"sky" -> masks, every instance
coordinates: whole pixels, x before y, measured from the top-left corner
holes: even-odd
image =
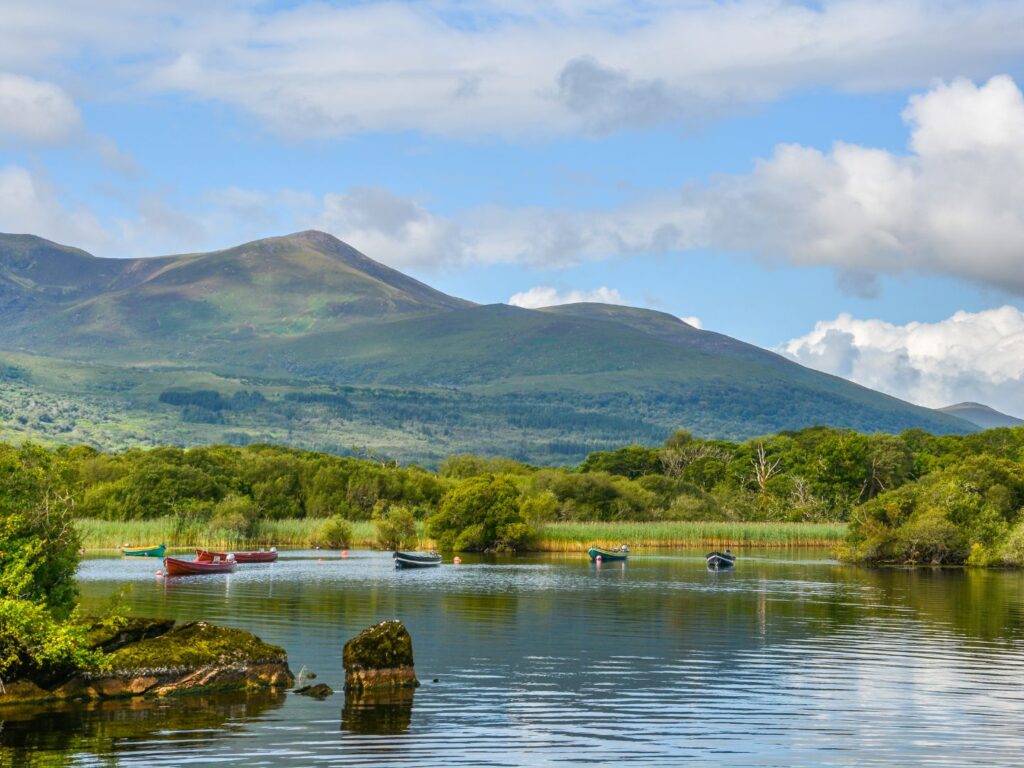
[[[973,400],[1024,415],[1024,0],[777,0],[374,2],[139,0],[5,0],[0,3],[0,231],[32,233],[103,256],[128,257],[209,250],[312,227],[330,232],[374,258],[453,294],[482,303],[505,302],[531,307],[588,299],[657,309],[926,406]]]

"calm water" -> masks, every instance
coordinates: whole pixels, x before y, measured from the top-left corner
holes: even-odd
[[[836,565],[825,553],[791,550],[743,553],[734,573],[708,574],[699,553],[637,554],[626,564],[591,565],[580,556],[543,556],[498,560],[478,559],[432,571],[395,571],[386,553],[355,553],[346,560],[311,552],[286,553],[271,566],[241,566],[234,575],[157,581],[155,559],[87,559],[79,572],[84,604],[96,611],[127,583],[133,587],[123,598],[137,615],[209,620],[242,627],[287,648],[294,672],[305,666],[338,691],[342,689],[341,649],[345,641],[376,620],[399,617],[411,630],[421,687],[410,700],[346,702],[341,692],[323,702],[289,694],[194,697],[0,714],[0,755],[3,764],[138,765],[549,765],[567,763],[790,765],[1020,765],[1024,757],[1024,574],[1006,572],[874,571]]]

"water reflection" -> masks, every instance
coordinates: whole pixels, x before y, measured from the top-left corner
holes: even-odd
[[[341,719],[341,729],[352,733],[378,735],[394,735],[403,733],[408,729],[411,722],[414,696],[414,688],[404,688],[381,692],[346,693]]]
[[[335,689],[342,689],[341,651],[345,641],[378,620],[400,617],[411,631],[420,679],[441,678],[442,685],[425,684],[410,701],[346,700],[339,724],[337,707],[296,695],[252,714],[219,700],[208,705],[222,719],[215,725],[127,720],[118,738],[96,739],[105,717],[86,709],[73,718],[6,725],[0,743],[4,758],[28,739],[86,765],[114,756],[118,765],[179,764],[187,759],[251,766],[328,764],[377,765],[510,765],[572,762],[717,763],[769,765],[1014,764],[1024,743],[1017,726],[1024,716],[1024,575],[1014,572],[931,570],[869,570],[836,564],[820,551],[741,552],[734,572],[707,572],[702,551],[633,555],[627,563],[591,564],[585,556],[465,557],[463,566],[397,573],[386,553],[353,552],[347,560],[315,553],[284,553],[274,565],[237,569],[230,579],[185,579],[159,584],[150,566],[116,560],[86,560],[79,575],[86,608],[98,606],[126,580],[136,585],[127,598],[135,614],[207,619],[241,627],[288,649],[294,669],[306,666]],[[609,756],[609,742],[624,748]],[[170,742],[176,751],[159,756]]]

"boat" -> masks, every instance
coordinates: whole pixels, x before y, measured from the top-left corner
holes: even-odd
[[[607,549],[599,547],[592,547],[587,551],[591,561],[596,561],[596,558],[600,556],[603,561],[624,561],[628,559],[629,547],[623,544],[622,546],[614,549]]]
[[[706,560],[708,568],[712,570],[722,570],[732,568],[735,564],[735,556],[728,549],[724,552],[715,551],[706,555]]]
[[[187,560],[170,557],[164,557],[164,568],[166,576],[177,576],[232,573],[237,563],[230,555],[225,559],[216,559],[210,562],[195,560]]]
[[[393,554],[396,568],[418,568],[435,567],[440,565],[442,561],[442,556],[434,552],[427,554],[419,554],[396,551]]]
[[[126,556],[141,557],[155,557],[160,558],[164,557],[166,548],[164,544],[153,545],[142,547],[129,547],[125,546],[120,548],[122,555]]]
[[[263,550],[259,551],[241,552],[236,552],[232,553],[236,562],[241,564],[250,563],[267,563],[276,561],[278,557],[278,553],[276,548],[267,551]],[[197,555],[196,560],[202,562],[211,562],[218,558],[222,560],[227,559],[229,553],[212,551],[201,549],[196,549]]]

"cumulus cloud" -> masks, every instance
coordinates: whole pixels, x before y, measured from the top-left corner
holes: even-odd
[[[73,102],[62,89],[51,83],[0,71],[0,141],[5,137],[30,144],[54,144],[66,141],[81,128],[81,116]]]
[[[902,326],[873,319],[861,320],[844,313],[833,320],[820,322],[806,335],[789,340],[778,351],[806,366],[847,378],[861,384],[925,406],[938,407],[962,401],[981,402],[1013,415],[1024,415],[1024,312],[1012,306],[973,313],[961,311],[946,319],[933,323],[913,322]]]
[[[707,213],[706,243],[719,247],[749,251],[771,259],[798,264],[826,264],[839,270],[839,283],[865,296],[877,290],[872,275],[917,271],[958,276],[1024,294],[1024,210],[1018,202],[1024,198],[1024,96],[1011,78],[999,75],[980,86],[965,80],[937,84],[929,92],[913,97],[903,115],[911,129],[909,156],[838,142],[829,153],[796,145],[780,146],[772,157],[758,163],[752,174],[723,181],[714,188],[701,191],[693,202]]]
[[[107,69],[113,82],[235,105],[282,134],[301,136],[334,136],[366,131],[417,131],[445,135],[554,135],[635,128],[657,123],[686,124],[803,89],[828,87],[867,90],[919,88],[935,77],[982,77],[1018,62],[1024,33],[1024,7],[1013,0],[828,0],[812,3],[771,0],[672,3],[595,0],[584,3],[491,0],[453,8],[449,1],[345,3],[297,2],[282,4],[240,0],[228,4],[181,0],[99,0],[86,4],[38,0],[21,8],[0,10],[0,68],[42,69],[86,53],[94,70]]]
[[[680,318],[682,321],[695,328],[703,330],[704,326],[702,321],[699,317],[695,316],[681,316]]]
[[[556,288],[548,286],[536,286],[525,291],[513,294],[508,301],[509,305],[532,309],[573,303],[588,302],[621,305],[626,303],[618,290],[604,286],[591,290],[571,290],[564,292],[559,292]]]

